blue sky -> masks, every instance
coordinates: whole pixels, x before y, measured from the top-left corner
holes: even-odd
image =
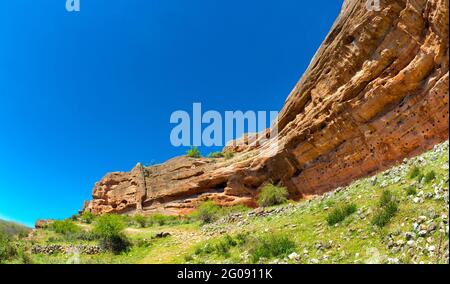
[[[32,225],[37,218],[64,218],[76,213],[85,199],[90,199],[92,187],[106,172],[130,170],[137,162],[158,163],[185,152],[186,148],[174,148],[170,142],[170,114],[176,110],[191,110],[193,102],[201,102],[204,110],[279,110],[328,32],[342,5],[342,1],[254,0],[115,0],[81,0],[81,13],[68,13],[65,9],[65,0],[4,0],[0,4],[0,217]],[[201,148],[205,155],[212,150]]]

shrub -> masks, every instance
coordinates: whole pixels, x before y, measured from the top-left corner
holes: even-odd
[[[434,172],[433,170],[429,172],[425,175],[424,180],[425,183],[429,183],[435,179],[436,177],[436,175],[435,170]]]
[[[295,251],[296,245],[287,235],[278,233],[279,234],[274,234],[266,235],[256,238],[251,244],[252,246],[249,251],[251,259],[254,263],[258,262],[262,258],[266,258],[266,259],[278,257],[284,257]]]
[[[116,215],[117,217],[121,219],[121,220],[125,225],[125,227],[130,227],[136,225],[135,221],[134,216],[126,215]]]
[[[232,159],[233,158],[235,154],[232,152],[228,152],[224,154],[224,158],[227,160]]]
[[[195,254],[198,255],[205,254],[209,254],[213,252],[214,250],[213,246],[210,243],[206,243],[203,247],[199,246],[195,249]]]
[[[16,248],[12,245],[10,237],[5,234],[4,232],[0,231],[0,264],[12,259],[13,258],[17,256],[17,252]]]
[[[99,238],[99,236],[93,232],[91,231],[82,231],[75,235],[74,234],[74,239],[82,241],[91,241],[98,240]]]
[[[192,148],[188,150],[186,155],[187,157],[196,158],[200,158],[202,156],[198,148],[196,147],[192,147]]]
[[[249,238],[249,233],[247,232],[245,233],[240,233],[236,235],[235,239],[237,243],[237,244],[241,246],[245,244]]]
[[[149,225],[157,225],[161,226],[168,225],[173,225],[177,224],[181,222],[178,218],[177,216],[166,215],[160,214],[154,214],[150,216],[149,216],[147,222],[148,220]]]
[[[20,264],[33,264],[33,261],[30,252],[28,252],[25,245],[23,244],[19,244],[17,248],[17,258]]]
[[[125,235],[121,234],[122,235],[107,237],[109,238],[102,238],[100,241],[100,246],[102,249],[110,251],[115,254],[119,254],[122,252],[126,251],[130,248],[131,244],[131,243]]]
[[[211,223],[219,219],[219,218],[230,214],[244,212],[249,210],[250,208],[242,204],[235,205],[226,207],[222,207],[217,205],[212,201],[206,201],[199,206],[189,217],[192,220],[196,220],[200,221],[205,224],[207,223]],[[178,220],[175,222],[179,223],[182,221]]]
[[[379,207],[383,207],[390,203],[394,198],[393,194],[388,190],[384,190],[381,195],[379,201]]]
[[[145,228],[147,225],[147,220],[145,216],[141,215],[136,215],[134,216],[134,220],[141,228]]]
[[[214,246],[214,250],[219,256],[228,257],[229,255],[229,250],[237,245],[237,243],[231,236],[227,235],[226,236],[220,239]]]
[[[52,223],[50,228],[57,233],[65,236],[74,235],[80,232],[81,231],[80,227],[76,225],[73,221],[69,220],[63,220],[61,221],[57,220]]]
[[[192,255],[190,254],[184,256],[184,261],[186,262],[190,262],[194,260]]]
[[[101,237],[107,237],[116,236],[122,233],[122,232],[125,228],[125,225],[123,221],[119,216],[115,215],[104,215],[97,218],[96,223],[94,228],[94,232]]]
[[[270,184],[263,187],[263,188],[259,194],[258,199],[258,204],[263,207],[266,207],[281,204],[286,202],[287,201],[288,193],[287,189],[284,187],[276,186],[272,184]]]
[[[357,211],[357,207],[354,203],[342,206],[335,208],[328,214],[327,219],[327,223],[331,226],[341,222],[346,218]]]
[[[410,186],[406,188],[406,192],[408,196],[415,195],[417,194],[417,191],[415,187],[414,186]]]
[[[415,166],[410,172],[409,176],[412,180],[413,179],[417,177],[421,174],[421,169],[419,167]]]
[[[378,226],[378,227],[382,227],[386,226],[395,215],[398,211],[398,203],[395,201],[391,201],[383,208],[376,213],[372,221],[372,224]]]
[[[97,218],[95,227],[93,232],[100,238],[100,245],[103,249],[108,250],[116,254],[125,251],[129,248],[131,244],[127,237],[125,236],[123,232],[125,225],[123,221],[119,216],[115,215],[104,215]]]
[[[91,224],[94,220],[95,218],[94,214],[88,211],[86,211],[82,213],[80,217],[80,221],[87,224]]]
[[[210,223],[218,219],[219,215],[220,217],[221,208],[212,201],[207,201],[203,203],[202,203],[193,214],[193,217],[198,220],[202,221],[204,223]]]
[[[223,158],[224,156],[222,152],[211,152],[209,155],[210,158]]]
[[[390,191],[386,190],[382,192],[382,194],[379,201],[379,209],[375,214],[372,220],[372,224],[381,228],[382,227],[386,226],[395,215],[398,211],[398,203],[395,198],[395,197]]]
[[[417,176],[417,179],[420,183],[425,177],[425,175],[422,173]]]
[[[230,253],[229,254],[230,249],[237,246],[237,245],[241,245],[243,243],[239,239],[235,239],[229,235],[225,235],[225,236],[221,238],[216,241],[210,242],[202,246],[198,246],[195,251],[196,256],[197,255],[206,254],[210,254],[214,253],[220,256],[227,257],[229,257]]]

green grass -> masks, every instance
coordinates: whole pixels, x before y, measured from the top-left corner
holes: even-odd
[[[5,262],[17,256],[17,252],[15,248],[12,244],[11,241],[11,237],[9,236],[5,233],[0,231],[0,264]]]
[[[424,178],[424,182],[428,184],[436,178],[436,174],[434,170],[429,171],[427,174],[426,174]]]
[[[384,190],[379,200],[379,207],[384,207],[390,203],[391,202],[395,200],[395,198],[391,191],[387,190]]]
[[[198,220],[205,224],[208,223],[215,221],[222,215],[221,212],[222,209],[212,201],[206,201],[200,205],[192,215],[193,218]]]
[[[225,216],[226,215],[237,213],[244,213],[250,210],[250,208],[245,205],[242,204],[238,204],[236,205],[224,207],[221,208],[221,215]]]
[[[413,179],[421,175],[421,169],[419,167],[415,166],[410,170],[409,177],[409,178]]]
[[[50,226],[50,228],[54,231],[59,234],[68,236],[77,234],[81,232],[81,228],[71,220],[65,219],[67,220],[57,220],[53,222]]]
[[[159,214],[152,214],[154,215],[150,215],[147,219],[149,226],[154,226],[175,225],[185,223],[190,221],[186,218],[174,216]]]
[[[412,186],[408,186],[406,189],[406,194],[409,196],[413,196],[417,195],[417,192],[416,187],[411,185]]]
[[[85,223],[86,224],[91,224],[95,219],[95,217],[93,213],[86,211],[82,213],[79,218],[81,222]]]
[[[145,228],[147,225],[147,218],[145,216],[141,215],[136,215],[134,216],[134,220],[141,228]]]
[[[0,233],[3,233],[10,237],[16,237],[14,236],[24,237],[28,235],[30,233],[31,229],[23,225],[12,222],[1,220],[0,221]]]
[[[243,212],[245,212],[251,209],[242,204],[231,206],[222,207],[215,204],[214,201],[209,200],[204,202],[189,216],[190,220],[188,219],[184,222],[186,223],[194,221],[199,221],[203,224],[207,224],[216,221],[222,217],[230,214]]]
[[[278,186],[271,184],[267,184],[269,185],[264,186],[258,196],[258,202],[259,206],[263,207],[267,207],[282,204],[287,202],[288,192],[286,188],[284,187]]]
[[[447,263],[445,249],[448,245],[448,235],[437,230],[428,234],[421,244],[418,240],[417,245],[425,248],[425,253],[419,254],[416,250],[411,253],[406,247],[396,252],[387,247],[390,242],[404,241],[406,232],[411,232],[418,216],[430,216],[430,212],[437,216],[436,224],[443,222],[442,215],[448,216],[448,203],[444,202],[442,193],[440,198],[426,196],[434,193],[436,187],[442,186],[447,194],[449,173],[445,166],[448,162],[448,149],[436,158],[431,156],[431,152],[422,155],[424,162],[405,163],[388,173],[377,173],[377,183],[373,183],[370,178],[361,179],[332,194],[296,203],[282,204],[272,208],[265,208],[269,212],[275,209],[286,210],[275,214],[249,217],[246,213],[249,209],[242,206],[220,208],[211,203],[204,204],[202,215],[197,211],[191,216],[183,218],[159,215],[145,217],[147,223],[145,227],[138,225],[133,218],[124,216],[118,217],[124,225],[117,232],[126,236],[131,245],[127,250],[117,253],[107,251],[99,255],[81,255],[81,263],[204,263],[208,264],[221,263],[271,263],[275,261],[283,263],[386,263],[390,258],[398,259],[400,263]],[[100,241],[94,232],[98,222],[96,217],[92,224],[74,223],[83,230],[79,234],[85,236],[70,239],[50,229],[38,230],[34,233],[32,241],[17,240],[10,243],[21,244],[22,249],[3,262],[10,263],[66,263],[70,256],[61,254],[53,255],[29,255],[31,244],[81,244],[98,245]],[[337,207],[345,218],[333,226],[329,225],[328,218]],[[221,218],[229,214],[243,216],[234,221],[224,222]],[[168,232],[172,235],[166,238],[154,239],[155,233]],[[426,246],[436,246],[436,253],[432,255],[426,253]],[[434,172],[434,178],[427,182],[418,183],[419,179],[424,181],[429,172]],[[295,261],[286,257],[294,251],[301,257]],[[410,177],[415,166],[421,171],[414,177]],[[391,182],[396,176],[401,178],[398,183]],[[420,197],[421,202],[412,202],[416,197]],[[24,257],[18,256],[24,252]]]
[[[383,227],[386,226],[395,215],[398,211],[398,206],[397,202],[393,201],[391,201],[384,207],[379,211],[376,213],[372,221],[373,224],[379,227]]]
[[[352,203],[347,205],[342,205],[336,208],[335,208],[328,214],[327,219],[327,223],[331,226],[341,222],[347,218],[347,217],[356,212],[357,208],[356,204]]]
[[[388,190],[384,190],[380,198],[379,203],[379,207],[380,207],[377,211],[372,220],[372,224],[379,227],[383,227],[386,226],[397,213],[399,209],[398,201],[396,199],[392,192]]]
[[[207,256],[213,256],[225,259],[230,258],[232,254],[244,249],[248,251],[250,256],[250,262],[257,263],[262,259],[267,259],[280,257],[284,257],[293,252],[297,246],[290,236],[283,233],[256,235],[258,236],[251,236],[247,233],[239,233],[233,237],[228,234],[218,239],[213,240],[197,246],[194,251],[194,255],[186,255],[184,259],[194,260],[194,256],[198,257]]]
[[[218,256],[227,257],[230,255],[230,249],[237,246],[239,242],[229,235],[224,235],[226,236],[222,237],[215,241],[206,243],[205,245],[199,246],[195,249],[195,255],[212,254],[217,254]]]
[[[259,262],[262,258],[267,259],[275,258],[284,257],[295,251],[296,245],[294,241],[286,234],[276,233],[278,234],[268,234],[260,236],[256,238],[249,243],[250,247],[249,251],[251,258],[251,262],[255,263]]]

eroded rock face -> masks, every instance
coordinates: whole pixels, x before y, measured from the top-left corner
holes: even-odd
[[[177,157],[163,164],[144,168],[140,163],[129,173],[118,172],[109,174],[96,184],[93,191],[93,200],[85,204],[85,209],[96,214],[109,213],[115,213],[156,212],[171,214],[188,213],[200,202],[212,199],[219,204],[228,205],[244,203],[250,206],[254,205],[251,195],[240,193],[233,195],[224,192],[229,179],[233,172],[231,168],[227,175],[224,171],[217,175],[213,170],[225,164],[218,159],[198,159],[183,157]]]
[[[38,229],[44,229],[49,227],[54,221],[55,220],[46,220],[40,219],[35,222],[35,228]]]
[[[413,156],[430,149],[433,145],[448,139],[448,113],[449,59],[448,36],[449,5],[448,0],[381,0],[381,11],[368,11],[363,0],[346,0],[340,15],[305,73],[289,96],[280,114],[278,121],[279,137],[257,147],[228,147],[227,151],[234,150],[239,151],[233,159],[196,159],[181,157],[173,159],[161,165],[145,167],[138,164],[130,173],[110,173],[94,187],[93,200],[86,204],[86,209],[98,214],[108,212],[125,213],[144,212],[183,213],[188,212],[203,200],[210,199],[225,205],[244,202],[251,205],[260,188],[267,182],[282,183],[288,188],[292,198],[301,198],[326,192],[360,178],[385,169],[407,157]],[[265,155],[275,147],[275,155]]]

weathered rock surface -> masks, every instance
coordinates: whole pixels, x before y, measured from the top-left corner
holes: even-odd
[[[49,227],[54,221],[55,220],[46,220],[40,219],[35,222],[35,228],[38,229],[44,229]]]
[[[448,38],[449,0],[381,0],[381,11],[368,11],[363,0],[346,0],[337,20],[303,76],[289,96],[278,118],[278,137],[256,147],[227,147],[227,151],[239,152],[231,159],[197,159],[182,157],[175,158],[161,165],[145,167],[139,164],[129,173],[110,173],[94,186],[93,199],[84,208],[98,214],[107,212],[124,213],[144,212],[183,213],[188,212],[203,200],[212,199],[221,204],[247,203],[251,205],[260,188],[267,182],[282,183],[287,187],[293,199],[324,193],[357,179],[388,168],[407,157],[413,156],[430,149],[436,144],[448,139],[448,117],[449,57]]]

